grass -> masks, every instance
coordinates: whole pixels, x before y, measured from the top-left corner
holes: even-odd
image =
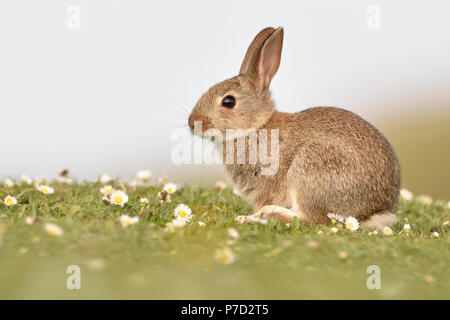
[[[365,231],[330,233],[330,226],[305,226],[295,222],[291,227],[276,223],[261,225],[236,224],[235,215],[251,214],[253,208],[227,188],[221,191],[208,188],[187,186],[173,195],[171,203],[159,205],[157,195],[159,187],[126,187],[130,198],[126,207],[104,205],[98,182],[67,185],[54,183],[55,193],[46,196],[30,186],[0,187],[0,199],[11,193],[20,203],[8,208],[0,203],[0,261],[0,299],[32,298],[87,299],[99,298],[142,299],[317,299],[407,299],[450,298],[450,262],[449,229],[443,226],[443,222],[450,219],[450,211],[443,202],[426,205],[413,201],[402,201],[398,206],[399,223],[393,227],[394,236],[370,235]],[[180,203],[189,204],[194,214],[192,224],[173,231],[166,230],[165,224],[172,220],[174,207]],[[68,265],[78,265],[81,269],[81,290],[70,290],[66,288]],[[369,265],[378,265],[381,270],[381,290],[369,290],[365,283],[370,275],[365,272]],[[228,247],[235,253],[235,262],[227,265],[215,259],[216,249]],[[119,223],[120,214],[134,215],[143,214],[138,224],[125,228]],[[44,229],[45,222],[56,223],[64,229],[63,235],[59,237],[48,235]],[[233,244],[226,230],[235,227],[240,236]],[[147,197],[150,201],[149,207],[142,210],[137,197]],[[409,235],[400,232],[404,223],[409,223],[413,229]],[[439,228],[440,237],[436,239],[430,237],[431,228]],[[34,216],[37,220],[32,226],[25,223],[26,216]],[[206,222],[206,226],[200,227],[198,221]]]

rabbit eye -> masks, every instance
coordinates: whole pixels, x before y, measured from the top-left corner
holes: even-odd
[[[231,95],[227,95],[227,96],[223,98],[222,102],[222,106],[229,108],[233,108],[235,106],[236,100],[235,102],[235,97]]]

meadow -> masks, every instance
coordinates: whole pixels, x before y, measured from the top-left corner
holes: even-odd
[[[252,213],[252,207],[232,191],[231,187],[223,185],[201,187],[187,185],[170,194],[170,202],[161,200],[166,194],[158,183],[132,186],[117,181],[108,183],[115,189],[125,191],[120,195],[128,197],[123,206],[110,203],[100,191],[106,192],[101,182],[81,182],[77,183],[49,182],[53,192],[29,184],[0,185],[0,197],[3,201],[10,194],[17,202],[0,203],[0,299],[291,299],[450,299],[450,252],[449,233],[450,209],[447,202],[420,197],[400,201],[396,211],[400,220],[392,229],[392,234],[380,232],[376,234],[360,230],[352,231],[332,225],[311,226],[295,221],[290,225],[272,222],[250,224],[237,222],[235,217]],[[68,277],[67,268],[72,265],[80,266],[81,274],[81,289],[67,289],[66,282]],[[381,272],[381,289],[367,289],[367,267],[377,265]],[[174,223],[174,211],[179,204],[184,204],[192,210],[191,219],[184,226]],[[410,230],[403,230],[405,224],[410,225]]]

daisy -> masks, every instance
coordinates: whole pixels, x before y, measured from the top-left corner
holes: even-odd
[[[240,196],[239,191],[237,188],[233,188],[233,194],[239,196]]]
[[[107,174],[103,174],[99,177],[99,181],[103,184],[106,184],[111,182],[113,180],[111,176]]]
[[[164,185],[163,190],[167,192],[168,194],[172,194],[176,192],[177,188],[178,187],[174,184],[172,183],[168,183]]]
[[[141,170],[136,173],[136,178],[143,183],[144,183],[148,182],[151,176],[151,172],[148,170]]]
[[[331,220],[332,224],[337,224],[335,223],[339,222],[343,223],[344,221],[344,217],[338,214],[333,213],[329,213],[328,212],[327,217]]]
[[[385,226],[382,231],[383,233],[383,235],[387,236],[391,236],[393,235],[393,231],[390,227],[386,226]]]
[[[128,196],[124,191],[120,190],[114,190],[111,194],[111,199],[110,201],[112,204],[119,205],[122,207],[128,202]]]
[[[355,218],[351,216],[345,219],[345,225],[347,229],[353,232],[357,231],[359,227],[359,223],[356,218]]]
[[[146,198],[141,198],[140,201],[141,206],[145,207],[146,206],[149,204],[149,200]]]
[[[62,228],[55,224],[51,223],[46,223],[44,226],[44,228],[47,232],[49,235],[54,236],[60,236],[64,233],[63,232]]]
[[[243,224],[246,220],[246,216],[238,216],[235,218],[235,222],[236,220],[239,224]]]
[[[24,174],[22,176],[21,174],[21,179],[20,179],[23,185],[24,184],[31,185],[32,183],[32,179],[28,176]]]
[[[7,178],[4,182],[5,187],[6,187],[10,188],[14,186],[14,181],[8,178],[8,180]]]
[[[415,199],[419,202],[426,205],[430,205],[433,201],[433,200],[430,196],[424,195],[420,195]]]
[[[237,230],[233,228],[228,228],[227,232],[230,237],[236,239],[240,238],[239,237],[239,234]]]
[[[220,181],[220,180],[216,182],[214,186],[215,189],[221,191],[219,190],[224,190],[226,187],[226,183],[222,181]]]
[[[439,238],[439,233],[437,232],[432,232],[431,237],[434,238]]]
[[[230,264],[234,262],[235,258],[233,253],[230,249],[226,248],[222,249],[218,249],[215,254],[216,259],[217,259],[223,263],[226,264]]]
[[[113,187],[111,185],[107,185],[107,186],[102,187],[100,190],[101,193],[106,196],[111,195],[113,191]]]
[[[404,232],[408,234],[411,230],[411,228],[409,224],[404,224],[403,229]]]
[[[413,199],[413,195],[409,190],[405,189],[401,189],[400,192],[400,199],[407,201],[409,201]]]
[[[43,193],[44,194],[52,194],[54,193],[54,189],[48,186],[44,185],[40,185],[36,186],[37,190]]]
[[[174,211],[174,214],[176,218],[176,219],[180,219],[186,221],[184,222],[188,222],[191,219],[192,213],[191,209],[187,206],[183,204],[178,204]]]
[[[4,203],[7,207],[12,206],[17,204],[17,200],[16,198],[9,195],[4,199]]]
[[[26,223],[29,225],[33,225],[35,221],[35,219],[33,217],[29,216],[28,215],[25,219]]]
[[[340,230],[338,228],[334,227],[333,227],[330,229],[332,233],[336,233]]]
[[[139,217],[131,217],[127,215],[121,215],[119,219],[120,219],[120,223],[121,223],[123,227],[127,227],[136,223],[139,221]]]

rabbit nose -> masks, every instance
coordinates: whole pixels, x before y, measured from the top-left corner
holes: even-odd
[[[195,122],[199,121],[202,122],[202,126],[204,126],[206,122],[206,119],[203,117],[199,115],[191,114],[189,117],[188,122],[189,126],[192,132],[194,129]]]

